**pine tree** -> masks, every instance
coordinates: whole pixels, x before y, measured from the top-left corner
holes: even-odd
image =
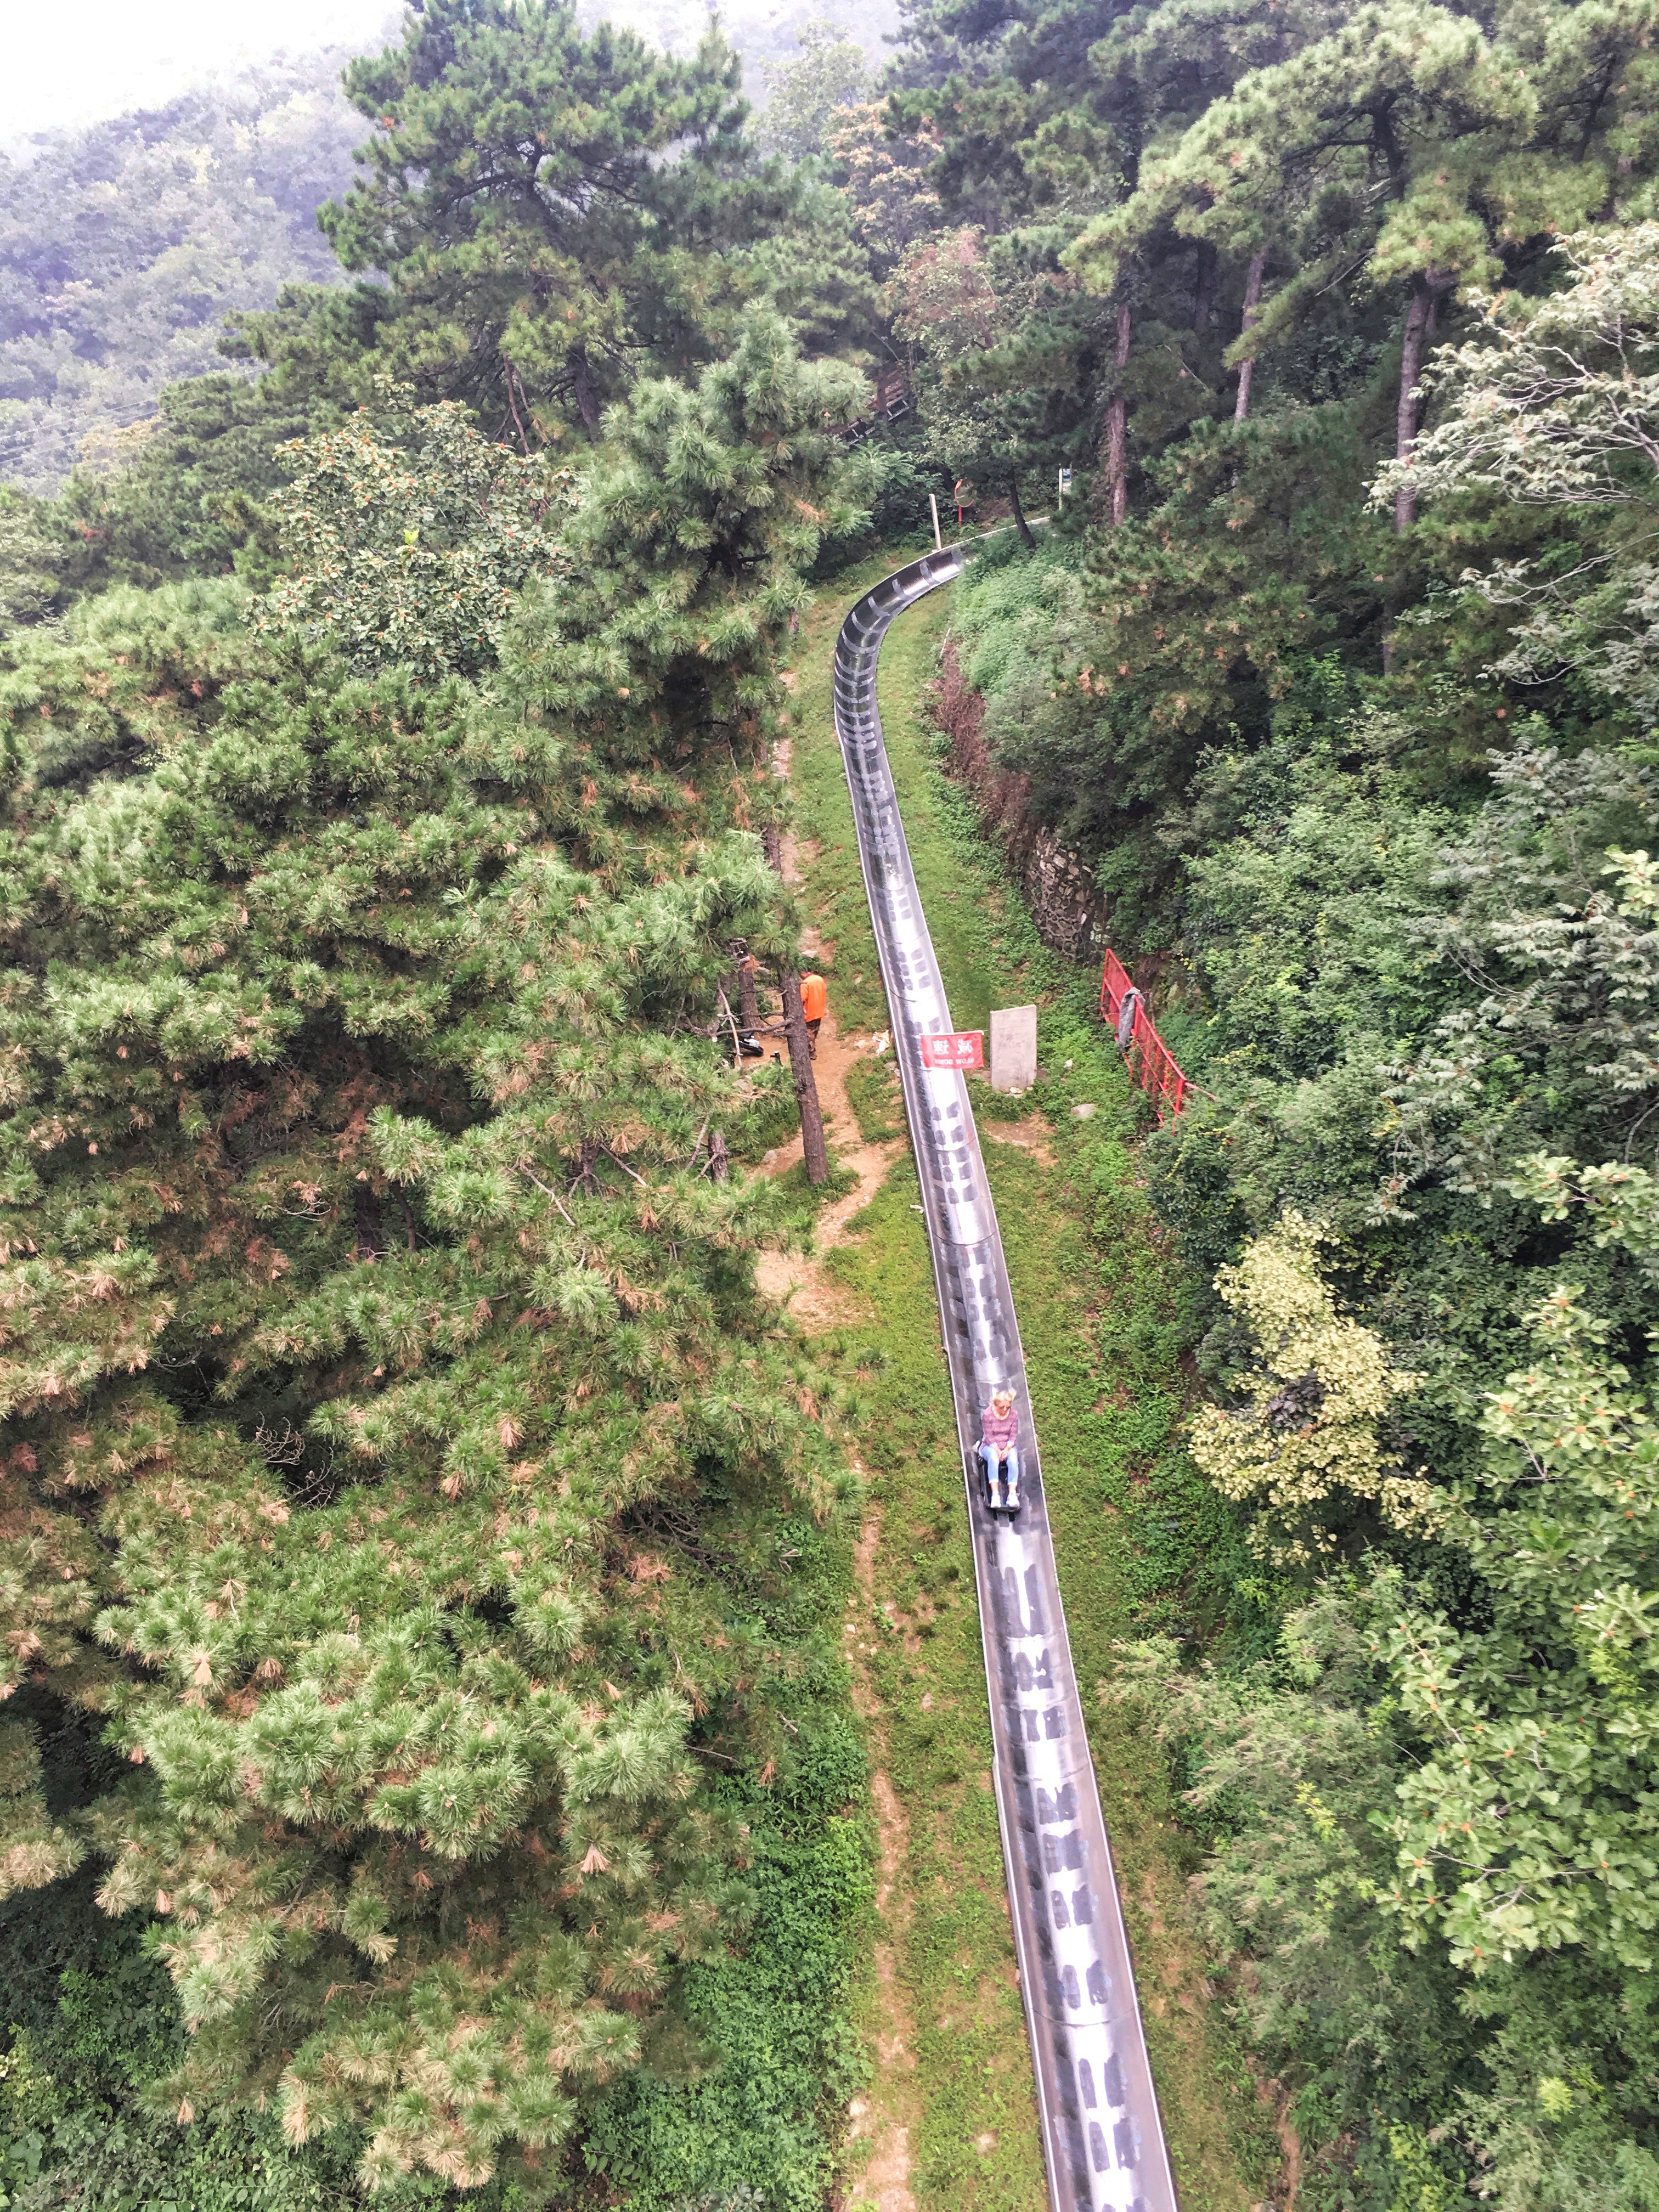
[[[538,423],[547,435],[571,419],[597,438],[603,408],[643,369],[683,371],[710,358],[758,282],[745,273],[744,248],[788,216],[792,191],[782,176],[755,168],[736,55],[713,28],[689,62],[654,54],[635,34],[604,23],[587,34],[563,0],[434,0],[411,20],[401,46],[349,67],[346,90],[375,131],[360,155],[368,173],[320,217],[346,269],[385,272],[392,297],[374,337],[382,365],[432,397],[458,398],[476,409],[491,435]]]
[[[149,587],[191,575],[239,574],[256,588],[269,581],[278,558],[278,526],[270,501],[290,474],[281,448],[337,417],[339,410],[320,393],[281,389],[274,380],[256,384],[238,374],[219,372],[167,386],[127,465],[96,470],[83,465],[72,474],[58,504],[58,523],[68,537],[67,580],[82,595],[125,582]]]
[[[982,37],[1001,69],[977,86],[958,74],[940,94],[918,89],[896,103],[906,118],[938,128],[943,144],[937,173],[946,204],[1027,242],[1060,282],[1051,285],[1045,313],[1024,318],[1020,337],[973,378],[988,393],[1054,383],[1060,362],[1079,426],[1054,459],[1092,461],[1098,470],[1095,507],[1101,519],[1121,523],[1128,511],[1132,416],[1137,443],[1149,450],[1212,404],[1225,374],[1220,322],[1233,289],[1229,271],[1209,239],[1183,236],[1170,222],[1129,221],[1145,211],[1141,171],[1249,70],[1278,63],[1330,28],[1338,12],[1318,2],[1264,11],[1241,0],[1192,0],[1128,10],[1085,3],[1018,8],[1006,14],[952,8],[945,15],[953,29]],[[1066,294],[1063,269],[1080,229],[1090,249],[1081,262],[1105,301],[1095,312]],[[1125,247],[1107,270],[1101,242],[1121,239]]]
[[[1297,269],[1241,335],[1231,358],[1253,358],[1334,281],[1403,289],[1395,453],[1403,461],[1416,441],[1424,355],[1443,307],[1471,285],[1489,285],[1546,230],[1577,228],[1608,199],[1617,170],[1629,174],[1650,74],[1641,9],[1513,15],[1491,40],[1472,19],[1419,0],[1366,8],[1289,58],[1243,76],[1228,98],[1213,101],[1175,144],[1146,155],[1128,201],[1096,218],[1065,258],[1103,291],[1121,284],[1126,262],[1172,228],[1252,270],[1275,240],[1293,239]],[[1403,533],[1415,515],[1409,476],[1396,492],[1396,528]]]
[[[148,1911],[192,2035],[167,2099],[179,2117],[274,2098],[291,2140],[356,2128],[371,2182],[419,2168],[465,2187],[500,2169],[544,2191],[586,2097],[643,2056],[673,2065],[681,1968],[741,1931],[743,1840],[704,1780],[711,1770],[787,1777],[793,1754],[780,1700],[801,1654],[732,1623],[732,1587],[775,1576],[780,1516],[835,1511],[849,1480],[825,1415],[753,1290],[752,1255],[787,1231],[768,1185],[710,1176],[709,1128],[742,1149],[769,1081],[726,1064],[715,1006],[732,939],[786,949],[776,882],[744,820],[775,804],[766,755],[775,636],[837,494],[822,418],[856,383],[806,369],[769,325],[698,386],[647,386],[593,466],[568,530],[572,586],[546,589],[504,640],[499,697],[393,667],[359,677],[307,638],[250,635],[232,586],[187,586],[88,610],[19,649],[8,683],[3,1234],[8,1304],[0,1546],[9,1674],[101,1714],[130,1778],[77,1821],[52,1828],[34,1791],[26,1732],[3,1746],[9,1886],[41,1881],[89,1850],[106,1860],[105,1909]]]
[[[842,364],[803,364],[782,321],[751,314],[729,357],[690,386],[666,379],[645,381],[611,420],[609,441],[582,472],[580,503],[561,535],[570,571],[556,589],[532,597],[503,642],[495,690],[519,714],[520,779],[573,840],[585,864],[614,877],[665,881],[683,866],[689,830],[727,826],[757,834],[776,816],[782,795],[770,769],[787,696],[775,660],[806,599],[800,575],[823,538],[853,529],[858,518],[859,464],[844,462],[835,429],[856,419],[866,398],[861,378]]]

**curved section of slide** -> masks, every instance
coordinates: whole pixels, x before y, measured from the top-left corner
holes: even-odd
[[[904,607],[961,574],[966,556],[953,547],[897,570],[851,608],[838,638],[834,673],[835,714],[919,1174],[952,1386],[971,1530],[994,1753],[994,1771],[1010,1902],[1054,2212],[1175,2212],[1176,2201],[1144,2036],[1120,1901],[1067,1638],[1021,1343],[994,1211],[963,1075],[922,1066],[921,1039],[951,1030],[945,992],[915,881],[876,706],[876,665],[888,624]],[[1022,1511],[1013,1522],[989,1512],[982,1484],[968,1474],[982,1409],[1000,1386],[1015,1391],[1021,1424]]]

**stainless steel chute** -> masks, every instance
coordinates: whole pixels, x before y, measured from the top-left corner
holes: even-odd
[[[837,641],[833,705],[919,1174],[954,1396],[973,1545],[994,1753],[994,1771],[1012,1913],[1054,2212],[1175,2212],[1176,2201],[1135,1991],[1129,1948],[1069,1650],[1018,1330],[995,1214],[962,1073],[923,1066],[919,1039],[951,1029],[945,995],[915,881],[878,714],[875,672],[886,629],[896,613],[962,572],[964,553],[952,547],[897,570],[850,609]],[[981,1486],[965,1477],[982,1408],[1000,1385],[1013,1389],[1020,1409],[1023,1509],[1014,1522],[991,1514]]]

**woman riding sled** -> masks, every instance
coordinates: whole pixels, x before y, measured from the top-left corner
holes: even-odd
[[[1005,1500],[1000,1495],[1005,1474],[1006,1480],[1006,1510],[1018,1510],[1020,1465],[1018,1446],[1018,1420],[1012,1392],[1006,1388],[994,1391],[990,1407],[983,1410],[981,1436],[976,1450],[984,1468],[992,1510],[1005,1510]]]

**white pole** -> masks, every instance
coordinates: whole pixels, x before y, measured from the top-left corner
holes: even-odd
[[[942,542],[937,500],[936,495],[930,493],[930,503],[936,550],[942,550]]]
[[[1057,471],[1057,506],[1063,505],[1065,485],[1065,471],[1062,465]]]

